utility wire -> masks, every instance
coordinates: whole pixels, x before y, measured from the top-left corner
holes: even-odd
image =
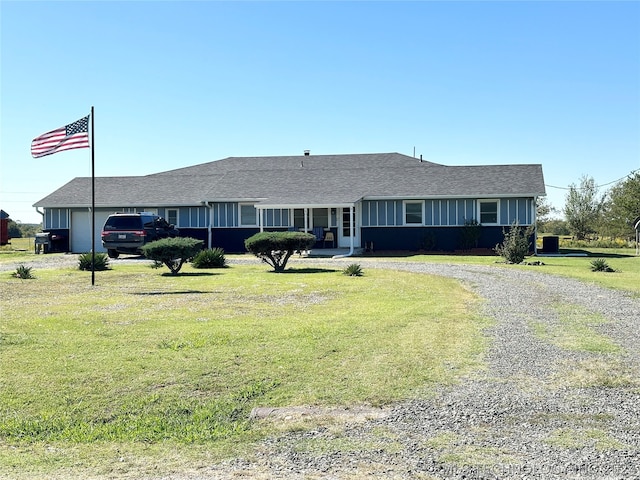
[[[596,189],[607,186],[612,184],[617,183],[625,179],[629,176],[637,172],[640,172],[640,169],[637,169],[630,172],[624,176],[618,179],[604,184],[598,185],[595,186]],[[572,187],[563,187],[546,184],[545,185],[546,187],[564,190],[570,190],[573,188],[579,189],[580,188]]]

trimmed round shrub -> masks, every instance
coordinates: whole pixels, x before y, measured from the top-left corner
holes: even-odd
[[[245,240],[245,246],[248,251],[252,253],[266,263],[273,267],[275,272],[283,272],[289,259],[293,253],[310,249],[316,242],[316,238],[313,234],[301,232],[260,232]]]
[[[202,250],[203,241],[188,237],[177,237],[173,238],[166,238],[148,243],[142,247],[142,251],[145,257],[156,262],[167,266],[172,274],[175,275],[179,272],[185,262],[189,261]]]

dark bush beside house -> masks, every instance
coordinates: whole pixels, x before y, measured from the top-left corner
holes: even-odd
[[[163,264],[169,268],[171,274],[176,275],[180,270],[184,263],[192,259],[202,249],[203,241],[187,237],[176,237],[174,238],[166,238],[148,243],[142,247],[142,251],[145,257],[159,263]]]
[[[313,234],[300,232],[260,232],[245,240],[245,246],[248,251],[253,254],[272,267],[275,272],[283,272],[289,259],[295,252],[307,250],[313,247],[316,242],[316,238]]]
[[[192,261],[192,266],[199,269],[212,268],[223,268],[227,266],[224,251],[222,248],[215,248],[213,249],[205,249],[196,254]]]
[[[464,226],[462,228],[460,234],[459,245],[461,250],[465,251],[469,251],[472,249],[477,247],[481,234],[481,224],[476,220],[473,219],[469,220],[465,220]]]
[[[434,251],[436,248],[437,242],[435,234],[433,232],[429,232],[422,237],[420,241],[419,250],[426,251]]]
[[[529,250],[531,243],[529,239],[533,232],[533,227],[524,228],[519,226],[518,222],[516,220],[507,231],[503,229],[504,240],[502,244],[496,245],[495,249],[496,253],[504,258],[507,263],[513,264],[517,264],[521,263],[529,252]]]

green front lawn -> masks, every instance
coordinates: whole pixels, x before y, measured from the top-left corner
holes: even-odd
[[[328,406],[383,405],[427,392],[432,387],[448,383],[481,364],[486,321],[478,316],[478,299],[454,281],[424,275],[369,269],[363,277],[348,277],[330,268],[308,269],[295,262],[288,273],[274,274],[264,265],[238,266],[217,270],[195,270],[186,265],[183,275],[171,276],[145,266],[120,266],[110,271],[96,273],[96,286],[91,287],[88,274],[74,269],[34,270],[35,280],[14,279],[6,272],[0,274],[2,287],[0,333],[0,450],[1,478],[40,478],[67,470],[76,478],[90,472],[95,476],[108,476],[121,470],[138,477],[146,473],[165,473],[250,449],[251,443],[267,433],[248,419],[252,407],[309,405]]]

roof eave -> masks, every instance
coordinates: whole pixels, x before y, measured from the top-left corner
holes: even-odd
[[[352,207],[358,202],[340,202],[336,203],[256,203],[255,207],[261,210],[268,209],[292,209],[315,208],[347,208]]]
[[[384,196],[378,195],[368,196],[364,196],[362,200],[403,200],[436,199],[440,200],[449,199],[470,199],[501,198],[532,198],[546,195],[546,193],[519,193],[515,194],[493,193],[471,193],[473,194],[446,195],[398,195]]]

